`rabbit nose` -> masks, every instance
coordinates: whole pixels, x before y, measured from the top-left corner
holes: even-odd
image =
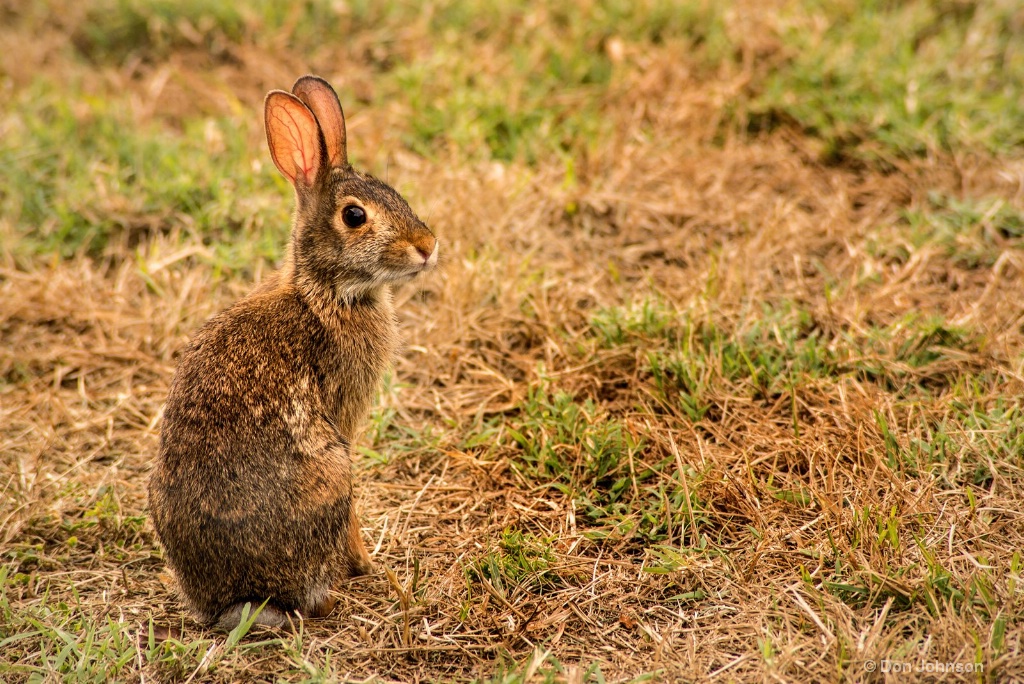
[[[421,243],[416,245],[416,249],[418,253],[423,259],[424,263],[429,262],[436,252],[437,248],[437,240],[432,238],[428,243]]]

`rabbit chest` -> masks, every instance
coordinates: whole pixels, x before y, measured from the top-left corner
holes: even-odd
[[[347,439],[353,439],[379,390],[382,377],[392,363],[398,344],[398,330],[389,295],[371,303],[357,303],[332,310],[322,318],[325,331],[325,344],[318,359],[322,373],[321,378],[324,401],[333,418],[338,432]]]

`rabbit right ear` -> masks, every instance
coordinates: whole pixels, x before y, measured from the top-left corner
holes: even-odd
[[[298,79],[293,86],[292,93],[296,96],[313,112],[317,119],[324,137],[329,163],[332,168],[348,166],[347,153],[346,130],[343,111],[336,93],[331,85],[322,78],[310,74]]]
[[[307,106],[292,94],[277,90],[269,92],[265,100],[265,122],[269,149],[276,166],[296,187],[311,188],[322,168],[322,135],[316,118]]]

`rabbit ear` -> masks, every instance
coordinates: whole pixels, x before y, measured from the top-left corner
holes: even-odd
[[[316,118],[309,108],[293,95],[279,90],[269,92],[265,100],[265,121],[269,150],[277,168],[296,186],[312,187],[321,169],[323,156],[321,134]]]
[[[324,79],[311,75],[300,77],[293,86],[292,92],[315,114],[323,134],[330,166],[336,168],[347,166],[346,131],[343,112],[338,97],[332,86]]]

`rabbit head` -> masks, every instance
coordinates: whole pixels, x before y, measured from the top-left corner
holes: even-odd
[[[324,79],[305,75],[294,84],[292,93],[274,89],[265,99],[265,117],[268,145],[276,166],[295,188],[297,204],[289,264],[298,282],[334,291],[342,301],[350,301],[379,290],[382,286],[409,280],[437,265],[438,245],[434,235],[393,188],[378,179],[354,170],[347,160],[345,118],[335,91]]]

